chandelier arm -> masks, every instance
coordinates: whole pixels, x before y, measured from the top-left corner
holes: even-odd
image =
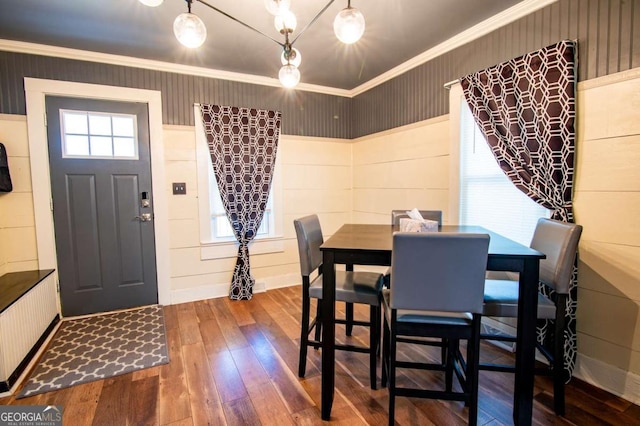
[[[229,14],[219,9],[203,0],[195,0],[208,7],[230,19],[255,32],[271,40],[280,46],[284,48],[286,46],[274,38],[247,24],[243,22]]]
[[[329,7],[335,0],[330,0],[324,7],[323,9],[319,11],[313,19],[302,29],[290,44],[293,45],[302,34],[320,17]],[[200,1],[202,0],[197,0]]]

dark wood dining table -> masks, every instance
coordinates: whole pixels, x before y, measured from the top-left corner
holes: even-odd
[[[515,356],[516,367],[513,406],[513,419],[515,425],[530,425],[532,421],[537,305],[539,270],[539,261],[546,256],[537,251],[484,228],[475,226],[446,225],[439,227],[439,232],[478,233],[490,234],[490,240],[487,270],[519,272],[519,298],[517,329],[517,350]],[[345,224],[334,233],[320,248],[323,255],[323,288],[322,309],[323,320],[322,335],[322,371],[321,414],[322,420],[330,420],[335,384],[335,264],[356,265],[374,265],[387,266],[391,265],[393,233],[398,231],[397,226],[372,224]]]

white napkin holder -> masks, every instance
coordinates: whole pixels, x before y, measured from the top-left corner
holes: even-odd
[[[419,220],[408,218],[400,218],[399,226],[400,232],[438,232],[438,222],[436,221],[424,219]]]

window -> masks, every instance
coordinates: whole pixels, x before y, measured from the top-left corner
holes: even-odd
[[[137,119],[135,115],[92,112],[68,110],[61,110],[62,153],[64,158],[90,158],[113,159],[138,159]]]
[[[515,187],[500,168],[473,117],[463,97],[460,112],[460,224],[478,225],[489,229],[527,246],[530,244],[538,218],[543,217],[549,217],[549,210],[532,201],[528,196]]]
[[[208,177],[209,199],[209,205],[211,221],[211,237],[213,241],[235,241],[235,237],[230,223],[228,219],[220,196],[214,171],[211,162],[210,156],[207,156],[208,162]],[[274,184],[272,183],[271,191],[261,225],[257,231],[256,238],[272,236],[270,231],[274,230],[273,217],[271,213],[273,209],[273,200]]]
[[[194,106],[194,113],[196,120],[196,147],[198,182],[198,194],[201,252],[201,259],[211,259],[237,256],[237,243],[222,203],[213,169],[203,125],[199,106]],[[280,161],[277,157],[274,175],[266,211],[256,236],[250,245],[250,254],[258,254],[278,252],[284,251],[282,216],[282,184],[280,176]]]

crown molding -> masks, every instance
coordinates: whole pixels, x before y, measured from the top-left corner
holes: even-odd
[[[445,53],[470,42],[497,29],[534,12],[559,0],[525,0],[508,9],[485,20],[411,59],[349,91],[349,96],[354,97],[390,80]]]
[[[206,68],[97,52],[18,41],[0,39],[0,51],[4,51],[62,58],[153,70],[247,83],[284,89],[278,79],[273,78]],[[295,90],[305,91],[351,98],[363,93],[445,53],[472,41],[501,27],[551,4],[559,0],[524,0],[514,6],[472,27],[436,46],[351,90],[301,83],[296,86]]]
[[[283,88],[278,79],[267,77],[192,66],[112,54],[25,42],[4,39],[0,39],[0,51],[8,51],[12,52],[69,59],[145,69],[233,81],[279,88],[283,90],[289,90]],[[306,91],[345,97],[350,97],[348,90],[303,83],[296,86],[296,90]]]

